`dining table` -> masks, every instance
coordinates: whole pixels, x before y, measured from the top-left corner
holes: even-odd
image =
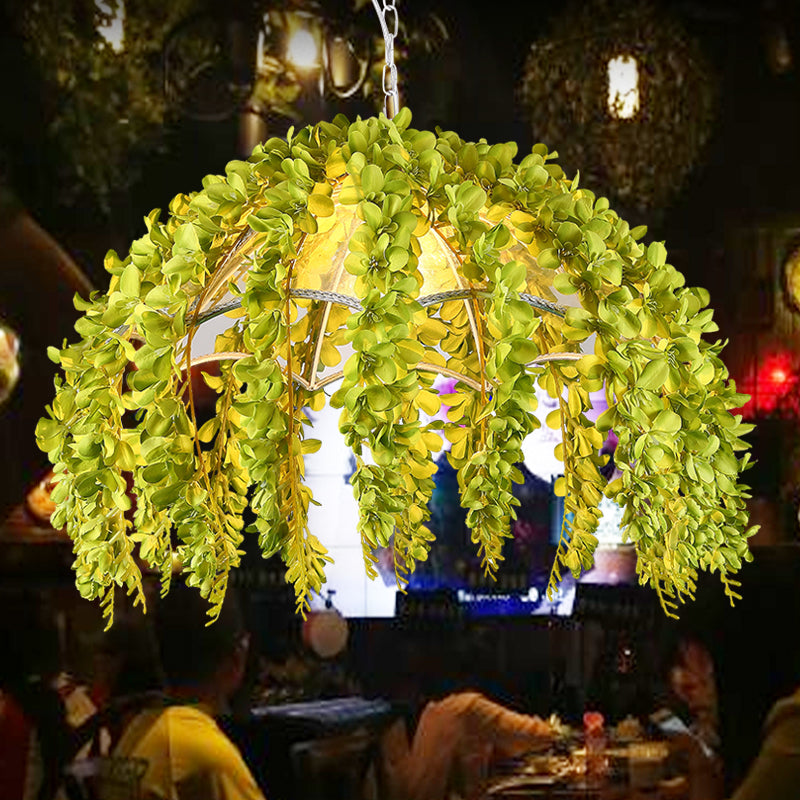
[[[691,800],[690,781],[683,762],[668,741],[645,740],[628,742],[616,742],[587,757],[586,749],[580,741],[558,743],[545,750],[525,754],[497,765],[485,781],[482,800]]]

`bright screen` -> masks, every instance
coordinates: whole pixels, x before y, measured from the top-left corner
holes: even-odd
[[[562,583],[560,595],[551,602],[543,596],[563,519],[563,501],[553,494],[553,483],[563,469],[553,452],[560,439],[560,431],[548,428],[543,421],[558,402],[539,389],[537,412],[542,426],[523,443],[524,463],[517,465],[526,480],[514,490],[520,502],[511,535],[507,542],[497,584],[482,580],[480,567],[459,500],[456,476],[443,452],[434,455],[438,468],[429,524],[436,537],[428,561],[417,565],[409,586],[410,590],[452,589],[469,614],[570,614],[576,586],[570,575]],[[358,508],[348,481],[356,464],[338,429],[339,410],[327,406],[320,412],[307,412],[314,425],[309,435],[322,441],[321,450],[306,457],[306,479],[319,506],[310,506],[310,530],[322,541],[335,561],[326,568],[325,596],[331,590],[334,605],[347,617],[393,617],[396,591],[391,547],[377,552],[379,577],[373,581],[366,576],[357,529]],[[601,544],[595,556],[596,568],[581,577],[580,582],[615,583],[632,581],[632,548],[618,548],[622,540],[620,526],[621,510],[611,500],[600,501],[603,514],[597,534]],[[214,353],[216,336],[231,324],[227,317],[218,316],[201,325],[193,342],[194,355]],[[607,408],[603,390],[592,395],[593,410],[586,415],[593,420]],[[455,381],[439,377],[435,385],[441,394],[452,392]],[[554,293],[561,305],[576,305],[578,296]],[[616,441],[612,433],[603,450],[613,454]],[[584,352],[592,352],[593,338],[583,343]],[[324,607],[323,598],[316,598],[311,606]],[[338,386],[334,383],[326,389],[329,397]],[[446,405],[437,416],[444,418]]]
[[[575,583],[570,577],[564,580],[558,597],[551,602],[545,596],[547,580],[563,517],[563,501],[553,493],[553,483],[564,467],[552,454],[561,433],[546,426],[543,420],[557,403],[542,390],[538,391],[538,413],[542,426],[528,437],[523,447],[524,463],[518,465],[525,479],[514,491],[520,502],[512,533],[506,545],[498,585],[483,579],[473,543],[465,523],[466,513],[460,506],[456,473],[450,465],[444,451],[434,455],[438,467],[429,525],[436,536],[428,561],[417,564],[408,589],[422,591],[446,588],[455,590],[459,601],[471,615],[504,614],[520,615],[543,614],[570,615],[574,601]],[[333,604],[347,617],[393,617],[396,591],[391,547],[377,552],[379,577],[372,581],[366,576],[357,528],[358,508],[348,480],[356,464],[338,429],[339,410],[327,406],[319,412],[308,412],[314,426],[308,434],[323,441],[319,452],[306,456],[306,480],[320,506],[310,506],[309,527],[328,549],[335,562],[327,566],[325,591],[333,591]],[[614,548],[621,542],[620,522],[622,511],[613,501],[605,499],[600,503],[604,513],[597,532],[602,546]],[[592,582],[618,582],[615,576],[594,569],[580,579]],[[594,408],[589,416],[594,418],[607,408],[603,391],[591,396]],[[437,379],[436,388],[443,394],[453,391],[453,380]],[[616,442],[612,433],[604,449],[611,453]],[[311,605],[323,607],[321,598]],[[447,410],[444,406],[439,415],[443,417]]]

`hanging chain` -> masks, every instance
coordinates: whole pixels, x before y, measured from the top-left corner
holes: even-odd
[[[379,19],[385,43],[385,61],[383,70],[382,83],[385,99],[385,113],[388,118],[393,118],[399,109],[399,100],[397,80],[397,71],[394,59],[394,41],[399,31],[399,19],[397,9],[393,0],[382,0],[382,7],[381,0],[372,0],[375,9]]]

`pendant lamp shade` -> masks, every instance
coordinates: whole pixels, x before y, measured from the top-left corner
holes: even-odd
[[[316,218],[317,231],[304,235],[297,248],[290,291],[308,335],[307,359],[295,365],[294,380],[307,390],[314,391],[343,378],[343,364],[353,349],[343,342],[341,321],[363,310],[356,275],[345,265],[352,236],[362,224],[356,205],[341,203],[343,175],[330,186],[331,216]],[[422,220],[416,241],[419,252],[417,264],[419,288],[416,302],[428,311],[413,331],[417,339],[428,320],[454,316],[467,322],[467,342],[459,341],[473,357],[458,361],[458,370],[444,363],[441,347],[431,350],[432,360],[418,362],[417,369],[435,374],[447,374],[479,390],[481,377],[477,355],[481,339],[473,300],[486,294],[462,275],[462,260],[453,242],[454,230],[450,224]],[[261,244],[259,235],[249,228],[235,240],[227,257],[222,260],[195,304],[197,328],[222,314],[235,313],[242,303],[229,289],[231,282],[244,292],[246,276]],[[552,289],[553,271],[539,268],[535,254],[538,248],[511,237],[498,255],[501,265],[514,261],[525,267],[525,284],[520,294],[531,307],[560,319],[565,313]],[[197,354],[195,349],[191,364],[242,358],[247,354],[239,352]],[[569,361],[580,356],[579,348],[572,347],[562,358]],[[482,213],[479,218],[490,228],[490,223]],[[560,324],[555,320],[548,320],[551,326]]]
[[[563,566],[577,574],[592,565],[603,493],[625,506],[625,532],[637,548],[639,578],[656,589],[668,614],[693,590],[699,569],[718,570],[729,595],[736,596],[732,575],[748,555],[744,488],[738,482],[747,425],[730,411],[744,404],[719,357],[721,345],[701,338],[715,329],[705,290],[687,288],[658,241],[646,246],[606,202],[564,175],[542,144],[516,164],[516,144],[465,143],[456,133],[416,131],[405,108],[392,121],[383,116],[349,123],[343,116],[258,145],[249,160],[230,162],[224,176],[208,176],[195,194],[176,196],[164,222],[155,211],[146,220],[147,232],[124,259],[109,252],[110,291],[78,305],[85,314],[75,327],[81,340],[51,353],[65,371],[38,437],[58,476],[54,525],[65,525],[75,544],[77,584],[84,597],[102,598],[110,615],[114,585],[140,592],[142,562],[160,570],[167,589],[174,551],[187,577],[218,609],[245,536],[256,536],[264,555],[282,554],[301,612],[322,585],[328,554],[306,525],[311,494],[304,482],[304,456],[321,445],[306,436],[307,410],[328,402],[341,409],[340,428],[357,462],[351,483],[360,507],[359,530],[367,573],[375,575],[375,547],[393,542],[399,586],[434,544],[426,524],[436,468],[432,456],[447,439],[472,537],[487,574],[497,572],[510,530],[524,439],[540,425],[535,413],[537,384],[558,402],[546,422],[563,434],[555,453],[565,466],[555,490],[564,495],[567,517],[550,584],[556,588]],[[219,360],[220,372],[205,379],[216,395],[215,415],[201,421],[187,369]],[[609,484],[600,472],[603,440],[612,427],[619,440],[615,459],[622,476]],[[443,400],[431,389],[437,373],[456,378],[445,423],[432,421]],[[591,393],[605,389],[609,410],[590,422]],[[224,314],[228,319],[203,349],[203,329]],[[249,505],[255,517],[249,533],[242,518]],[[329,398],[325,388],[340,378],[340,386]]]

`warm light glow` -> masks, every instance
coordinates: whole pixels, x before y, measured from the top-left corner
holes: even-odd
[[[778,351],[767,355],[742,382],[741,391],[752,397],[740,411],[746,419],[751,419],[761,414],[770,414],[776,412],[784,412],[788,409],[794,409],[794,413],[798,412],[796,398],[798,382],[798,371],[796,362],[790,353]]]
[[[795,376],[791,356],[784,352],[776,352],[764,359],[760,370],[761,374],[762,392],[766,387],[766,391],[779,392],[785,392],[793,381]]]
[[[317,43],[311,32],[306,29],[301,28],[293,33],[289,41],[287,49],[287,58],[295,67],[308,69],[317,66],[319,62],[319,55]]]
[[[781,368],[776,368],[771,372],[770,377],[771,382],[776,385],[781,385],[787,382],[789,378],[789,374],[785,369]]]
[[[640,104],[638,66],[636,59],[632,56],[617,56],[608,61],[608,108],[611,115],[619,119],[632,119],[639,110]]]
[[[20,368],[18,356],[19,350],[19,341],[15,333],[0,323],[0,404],[4,403],[10,395],[19,378]]]
[[[122,0],[118,0],[115,6],[107,0],[96,0],[95,5],[99,12],[109,16],[108,20],[98,21],[96,31],[115,52],[121,52],[124,45],[124,34],[125,8]]]
[[[256,57],[256,69],[258,73],[264,70],[266,63],[267,45],[266,45],[264,29],[261,29],[258,34],[257,40]],[[268,17],[265,17],[265,23],[268,22]]]

